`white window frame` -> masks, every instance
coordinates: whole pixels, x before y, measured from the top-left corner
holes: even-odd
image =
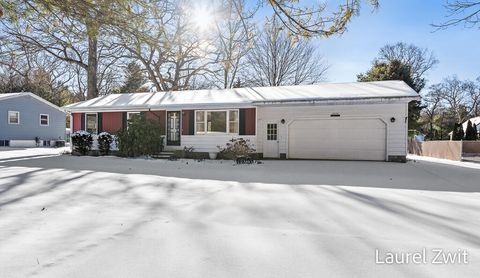
[[[239,134],[240,126],[240,116],[239,109],[229,109],[227,113],[228,115],[227,114],[228,125],[227,123],[228,130],[228,134]],[[230,112],[232,111],[236,111],[237,117],[238,118],[234,121],[237,125],[237,132],[231,133],[230,132],[230,122],[231,124],[230,117]]]
[[[129,122],[128,122],[130,119],[130,115],[139,115],[142,113],[140,112],[127,112],[127,128],[128,130]]]
[[[130,115],[139,115],[142,113],[140,112],[127,112],[127,121],[130,120]]]
[[[88,131],[88,115],[95,115],[96,119],[95,124],[95,132],[96,130],[95,134],[98,134],[98,113],[85,113],[85,131],[89,132]]]
[[[240,117],[239,109],[224,109],[222,110],[196,110],[194,111],[195,115],[194,119],[195,135],[230,135],[228,134],[238,135],[238,131],[237,133],[230,133],[230,111],[237,111],[237,113],[238,117],[236,121],[239,126],[239,115]],[[209,132],[207,127],[208,123],[207,118],[208,120],[208,112],[226,112],[226,132]],[[197,119],[196,115],[197,111],[199,112],[203,112],[204,114],[204,131],[197,131]]]
[[[39,122],[40,126],[49,126],[49,114],[40,114],[39,118]],[[42,116],[47,116],[47,124],[42,124]]]
[[[7,118],[8,124],[13,125],[19,125],[20,123],[20,112],[18,111],[8,111],[7,116]],[[18,122],[16,123],[10,121],[10,113],[17,113],[17,116]]]

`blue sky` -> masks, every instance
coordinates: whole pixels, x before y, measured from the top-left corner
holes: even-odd
[[[324,39],[315,39],[314,42],[331,66],[327,78],[329,82],[342,82],[355,81],[358,73],[365,72],[370,66],[372,61],[377,55],[380,48],[387,43],[393,43],[401,41],[414,44],[432,50],[439,61],[438,65],[427,74],[428,84],[440,82],[444,77],[456,74],[461,79],[474,79],[480,76],[480,31],[479,26],[473,28],[453,27],[446,30],[436,30],[429,24],[443,22],[447,13],[443,5],[445,0],[380,0],[380,6],[378,10],[371,12],[371,7],[364,1],[360,16],[354,18],[343,35]]]

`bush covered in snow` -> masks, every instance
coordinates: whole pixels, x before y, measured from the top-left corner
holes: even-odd
[[[154,155],[160,153],[163,149],[163,137],[161,137],[161,132],[160,125],[156,121],[148,120],[142,115],[132,117],[128,122],[128,128],[123,130],[118,133],[116,139],[119,152],[120,155],[129,157],[133,157],[145,155]]]
[[[218,146],[219,152],[219,157],[225,159],[237,160],[240,157],[251,157],[256,151],[252,146],[249,139],[237,138],[233,138],[225,145],[227,146],[223,147]]]
[[[74,151],[81,154],[82,155],[87,155],[90,150],[92,146],[93,141],[93,137],[90,133],[86,131],[81,130],[74,132],[71,136],[72,143],[73,145]]]
[[[112,135],[110,133],[106,132],[101,132],[98,136],[98,138],[97,138],[99,150],[101,155],[108,155],[110,152],[111,144],[113,141],[114,140]]]

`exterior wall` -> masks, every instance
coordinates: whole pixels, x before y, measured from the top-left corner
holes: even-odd
[[[160,126],[161,132],[164,136],[166,133],[166,127],[165,129],[166,121],[166,111],[164,110],[160,111],[147,111],[146,114],[146,118],[149,120],[158,121]]]
[[[256,136],[234,135],[182,135],[181,138],[181,146],[177,146],[175,147],[171,146],[167,146],[166,149],[167,150],[183,149],[185,147],[194,147],[194,152],[218,152],[218,146],[223,147],[233,138],[240,138],[249,139],[255,149],[256,147]]]
[[[239,109],[239,134],[242,135],[256,135],[256,108],[241,108],[243,109]]]
[[[81,113],[73,113],[72,115],[73,121],[73,125],[72,132],[74,132],[78,131],[82,129],[81,124],[82,126],[82,118],[83,114]]]
[[[27,95],[10,98],[0,101],[0,140],[34,140],[36,136],[43,140],[63,140],[65,136],[66,126],[66,114],[63,112],[39,100]],[[8,111],[16,111],[20,112],[20,124],[8,124]],[[49,126],[40,126],[40,114],[49,114]]]
[[[121,130],[123,127],[123,117],[122,112],[103,112],[102,115],[102,126],[101,130],[109,133],[114,134]]]
[[[195,112],[194,110],[182,110],[181,117],[181,135],[194,135],[194,130],[195,130],[194,126],[195,122],[194,118]]]
[[[382,120],[386,125],[387,129],[386,156],[402,156],[406,156],[407,150],[407,124],[406,120],[408,108],[407,103],[385,103],[383,104],[362,104],[340,105],[300,105],[278,106],[262,106],[257,109],[258,116],[257,139],[257,152],[263,152],[263,140],[266,135],[265,126],[266,123],[278,123],[278,130],[279,150],[280,154],[288,154],[287,143],[287,132],[288,124],[296,119],[330,119],[332,113],[338,113],[342,119],[349,118],[377,118]],[[391,117],[395,117],[395,122],[391,122]],[[281,124],[281,119],[285,120],[285,124]],[[353,141],[356,134],[352,134]]]

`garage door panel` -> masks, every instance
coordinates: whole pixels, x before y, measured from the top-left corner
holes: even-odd
[[[384,123],[378,119],[327,119],[323,120],[297,120],[289,125],[289,158],[318,159],[364,160],[385,160],[386,146],[386,128]]]

